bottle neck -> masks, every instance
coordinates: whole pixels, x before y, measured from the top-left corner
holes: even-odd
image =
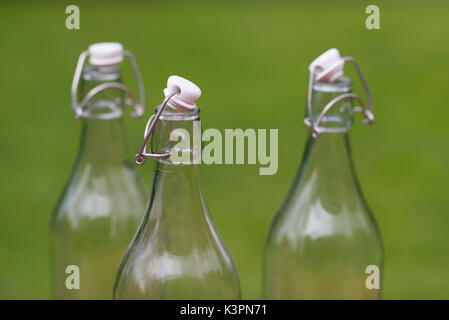
[[[149,210],[147,218],[151,221],[147,224],[147,236],[155,236],[160,233],[170,233],[170,238],[173,243],[168,244],[172,250],[189,250],[200,240],[201,234],[198,234],[198,230],[206,230],[210,228],[201,228],[209,225],[210,221],[204,201],[198,177],[198,166],[190,160],[179,164],[174,163],[169,159],[159,159],[156,164]],[[194,132],[195,122],[199,123],[199,109],[191,112],[183,113],[167,111],[162,114],[157,123],[152,138],[152,152],[159,153],[170,152],[180,141],[169,141],[172,131],[182,129],[185,134],[189,134],[190,138],[183,136],[188,141],[192,142]],[[185,145],[185,150],[188,154],[192,153],[193,147]]]
[[[145,227],[142,231],[144,235],[145,241],[156,242],[163,242],[164,248],[172,254],[181,256],[192,252],[198,245],[203,246],[207,246],[207,239],[212,226],[203,197],[199,182],[197,165],[174,165],[159,160],[156,164],[152,190],[148,209],[143,224]]]
[[[187,223],[195,225],[195,221],[198,222],[204,219],[202,203],[202,196],[199,183],[198,170],[198,165],[175,165],[164,162],[157,162],[155,169],[155,173],[153,191],[153,201],[163,205],[152,207],[159,208],[160,212],[154,212],[153,218],[157,218],[163,215],[167,222],[171,222],[177,224],[183,224]],[[177,198],[177,202],[172,200]],[[183,219],[189,219],[188,221]]]
[[[310,137],[307,145],[306,158],[307,164],[304,173],[308,176],[312,177],[319,182],[323,182],[323,186],[332,190],[335,188],[350,186],[355,182],[353,169],[352,158],[350,148],[349,136],[347,132],[339,132],[337,133],[327,133],[322,135],[317,139]]]
[[[86,163],[97,166],[120,165],[128,161],[126,149],[126,139],[123,121],[123,117],[106,120],[98,119],[85,119],[83,125],[80,159],[82,163]]]
[[[122,116],[125,104],[124,103],[125,99],[124,92],[119,89],[120,88],[109,88],[99,91],[89,99],[89,101],[84,110],[84,117],[92,119],[113,119]],[[121,74],[121,70],[118,65],[104,66],[96,66],[88,65],[83,71],[83,79],[80,84],[80,96],[84,98],[90,91],[101,84],[112,83],[122,83]]]
[[[319,127],[321,132],[325,133],[344,132],[348,131],[351,128],[353,120],[353,115],[352,100],[341,100],[330,108],[325,114],[320,123],[317,122],[322,112],[331,100],[343,94],[351,92],[352,84],[350,78],[342,77],[332,83],[314,81],[312,89],[312,103],[311,107],[313,122]],[[310,118],[310,113],[305,116]]]
[[[348,131],[352,124],[353,114],[351,101],[342,101],[328,111],[320,126],[324,132],[317,138],[309,137],[303,162],[302,173],[306,180],[313,179],[322,190],[323,195],[328,194],[332,198],[338,199],[345,192],[356,186],[357,184],[353,168]],[[315,122],[323,109],[330,100],[340,95],[351,91],[351,83],[349,79],[345,78],[344,77],[332,84],[326,83],[315,83],[312,92],[312,105],[313,117]]]
[[[160,162],[177,166],[191,165],[198,162],[199,157],[201,157],[201,124],[199,116],[200,109],[196,108],[195,110],[184,112],[173,111],[167,110],[162,113],[157,123],[151,138],[151,148],[153,153],[163,154],[164,153],[171,153],[170,159],[159,158]]]
[[[80,159],[81,163],[87,163],[94,166],[105,167],[112,165],[120,165],[127,161],[126,143],[126,139],[122,115],[124,106],[123,101],[123,95],[121,91],[117,89],[109,89],[99,93],[92,98],[86,107],[87,116],[83,121],[83,128],[80,155]],[[84,70],[83,77],[81,84],[81,96],[84,96],[94,87],[107,82],[121,82],[121,72],[118,65],[104,67],[94,66],[89,66]]]

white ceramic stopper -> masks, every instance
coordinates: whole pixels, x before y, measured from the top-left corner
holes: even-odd
[[[89,62],[93,65],[99,66],[112,65],[120,63],[123,59],[123,48],[122,44],[115,42],[102,42],[100,43],[96,43],[89,46],[88,51],[90,55]]]
[[[167,97],[174,92],[179,91],[179,93],[175,95],[169,100],[168,105],[174,109],[182,111],[192,110],[196,108],[195,102],[201,95],[201,91],[199,87],[190,81],[181,77],[173,75],[168,78],[167,84],[167,88],[164,89],[164,93],[165,97]]]
[[[315,59],[309,66],[309,71],[315,73],[315,80],[323,82],[333,82],[343,75],[344,60],[342,59],[338,50],[334,48],[328,50]]]

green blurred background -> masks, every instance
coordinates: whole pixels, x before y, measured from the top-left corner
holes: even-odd
[[[244,298],[260,298],[263,245],[270,222],[287,191],[299,165],[307,134],[303,119],[307,88],[309,62],[328,48],[337,47],[343,55],[350,55],[357,58],[372,90],[377,123],[371,128],[357,123],[352,130],[353,153],[359,180],[383,235],[386,253],[383,295],[386,299],[449,298],[449,216],[448,212],[449,62],[449,6],[447,2],[425,1],[320,1],[298,2],[274,1],[135,2],[125,1],[24,3],[3,1],[0,5],[0,95],[2,108],[0,119],[1,172],[0,231],[0,298],[50,299],[50,285],[48,253],[49,218],[58,197],[68,178],[77,153],[81,122],[74,119],[70,106],[70,86],[78,56],[90,43],[102,41],[120,41],[136,55],[149,97],[145,120],[162,98],[167,76],[177,74],[192,80],[202,88],[203,95],[199,101],[204,128],[279,128],[279,170],[275,176],[258,176],[258,165],[230,165],[202,166],[202,181],[213,219],[239,270]],[[136,153],[141,142],[145,121],[127,118],[130,159]],[[65,29],[65,7],[70,4],[78,4],[81,12],[81,30]],[[379,5],[381,12],[381,30],[365,29],[365,7],[370,4]],[[149,186],[153,169],[152,164],[138,169]],[[363,93],[356,80],[355,92]],[[348,75],[356,76],[348,66]]]

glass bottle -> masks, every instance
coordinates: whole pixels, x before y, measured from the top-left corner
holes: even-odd
[[[194,143],[188,142],[196,139],[201,133],[199,117],[199,110],[194,103],[201,93],[198,87],[185,79],[175,76],[170,76],[165,92],[167,97],[163,104],[156,109],[161,117],[149,121],[155,123],[151,141],[153,155],[170,153],[170,157],[159,157],[154,172],[152,193],[145,215],[137,233],[121,264],[114,290],[114,299],[240,299],[240,287],[238,274],[231,258],[213,225],[200,185]],[[182,148],[175,142],[169,140],[174,130],[181,130],[184,141],[188,143]],[[189,157],[174,162],[173,150],[182,152]],[[147,140],[152,130],[146,132]],[[178,89],[179,93],[173,96],[174,92]],[[169,108],[164,109],[167,101]]]
[[[100,85],[110,85],[107,90],[102,90],[90,98],[84,109],[78,113],[83,123],[81,142],[77,159],[70,179],[51,218],[51,258],[54,298],[59,299],[111,299],[115,277],[121,258],[133,236],[144,211],[146,196],[143,186],[132,165],[128,160],[129,155],[126,150],[124,125],[122,116],[124,106],[123,91],[119,89],[121,82],[121,71],[118,63],[104,65],[104,58],[96,51],[101,50],[114,56],[114,51],[110,50],[101,43],[90,46],[90,64],[81,70],[80,92],[83,97]]]
[[[371,275],[366,273],[367,267],[373,265],[382,270],[382,243],[379,230],[362,194],[353,166],[348,132],[352,124],[354,109],[350,101],[344,99],[337,102],[323,117],[319,131],[309,136],[301,165],[291,188],[283,204],[274,219],[268,235],[265,254],[264,291],[266,299],[380,299],[380,288],[366,287],[367,278]],[[351,97],[351,81],[340,73],[334,82],[313,80],[311,95],[311,113],[312,123],[316,123],[322,111],[329,102],[342,94]]]

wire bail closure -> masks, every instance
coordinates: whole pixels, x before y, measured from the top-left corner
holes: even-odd
[[[150,143],[150,138],[161,115],[165,109],[170,99],[174,96],[180,93],[179,89],[170,94],[165,98],[155,114],[150,117],[146,125],[144,135],[144,139],[141,146],[139,151],[136,155],[134,159],[136,164],[140,166],[144,164],[147,158],[162,159],[170,159],[170,152],[164,153],[158,154],[160,153],[147,153],[148,144]],[[150,149],[151,151],[151,144]]]
[[[133,55],[130,51],[126,50],[123,51],[123,55],[127,57],[131,65],[138,86],[139,94],[139,101],[137,102],[133,94],[129,88],[122,83],[116,82],[103,83],[91,89],[82,100],[81,102],[78,102],[78,88],[82,73],[86,60],[91,54],[87,51],[82,52],[78,60],[71,88],[72,106],[76,119],[85,118],[87,117],[84,111],[89,102],[94,96],[103,91],[111,88],[115,88],[121,90],[127,95],[127,99],[125,99],[125,103],[133,108],[132,117],[138,118],[142,116],[144,112],[145,97],[143,81],[139,72],[136,61]]]
[[[314,138],[318,138],[325,130],[320,126],[328,111],[339,102],[345,100],[356,100],[360,105],[353,107],[353,111],[363,113],[364,117],[363,123],[370,125],[374,123],[374,117],[372,101],[372,97],[369,88],[358,64],[354,58],[350,57],[342,57],[343,62],[351,62],[353,65],[365,90],[367,100],[368,108],[365,107],[365,103],[363,101],[358,95],[351,93],[344,93],[334,98],[328,102],[321,112],[316,121],[313,121],[312,106],[312,91],[315,72],[319,67],[315,67],[310,73],[308,90],[307,107],[308,117],[304,119],[304,122],[310,129]]]

